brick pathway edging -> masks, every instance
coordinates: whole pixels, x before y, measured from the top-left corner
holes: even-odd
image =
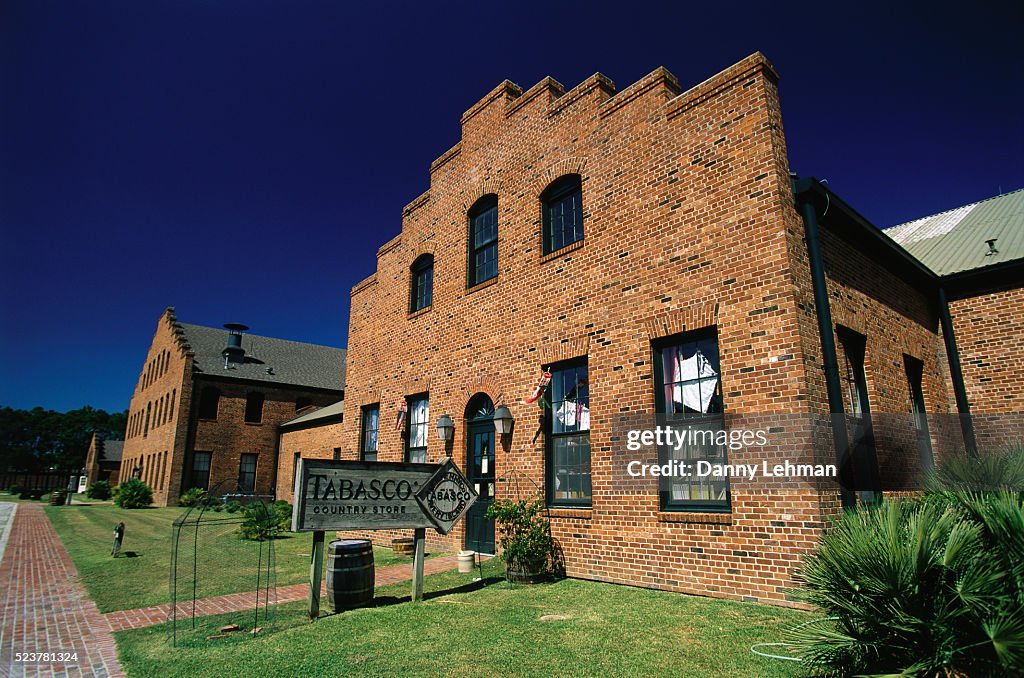
[[[29,676],[55,677],[110,678],[125,676],[118,662],[111,625],[88,596],[78,579],[77,569],[39,504],[20,504],[13,517],[6,549],[0,562],[0,675],[18,678]],[[78,660],[60,663],[53,661],[31,662],[15,661],[15,653],[77,653]]]
[[[103,615],[114,632],[163,624],[167,622],[172,606],[168,603],[150,607],[110,612]],[[196,617],[249,610],[253,609],[254,592],[242,592],[200,599],[196,601]],[[411,563],[380,568],[375,571],[375,587],[411,580]],[[276,587],[276,605],[308,598],[309,583],[302,583]],[[444,555],[427,559],[424,564],[424,574],[428,575],[457,568],[457,555]],[[191,602],[178,602],[177,608],[178,620],[189,619],[192,613]],[[326,580],[321,586],[321,595],[326,594]]]

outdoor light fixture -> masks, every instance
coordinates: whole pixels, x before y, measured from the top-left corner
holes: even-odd
[[[455,425],[453,419],[448,414],[444,414],[439,419],[437,423],[437,431],[439,439],[446,442],[451,441],[454,435]]]
[[[495,430],[498,435],[505,435],[511,433],[514,421],[513,416],[508,407],[504,405],[500,405],[494,410],[493,418]]]

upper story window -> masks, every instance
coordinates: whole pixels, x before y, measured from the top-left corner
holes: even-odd
[[[209,386],[202,389],[199,402],[198,415],[200,419],[216,420],[218,416],[220,393],[219,389]]]
[[[429,405],[427,395],[413,397],[408,399],[407,431],[406,448],[406,463],[427,463],[427,453],[429,426]]]
[[[584,239],[581,177],[577,174],[570,174],[560,178],[548,186],[541,196],[543,215],[543,254],[554,252]]]
[[[659,447],[659,461],[663,463],[679,460],[695,469],[698,460],[720,465],[727,463],[727,448],[716,434],[724,429],[722,392],[717,334],[713,328],[684,334],[654,343],[655,400],[658,423],[686,433],[685,442]],[[674,475],[663,479],[659,489],[661,508],[666,510],[728,511],[730,506],[729,485],[727,476],[692,476]]]
[[[415,312],[432,306],[432,291],[434,260],[432,254],[423,254],[415,260],[411,267],[410,302],[410,312]]]
[[[589,385],[586,360],[567,363],[551,368],[552,378],[545,397],[551,408],[545,408],[546,426],[549,433],[546,437],[547,468],[546,479],[548,502],[553,505],[590,506],[592,498],[590,439]]]
[[[246,423],[262,423],[264,401],[264,394],[257,392],[249,392],[246,399],[245,420]]]
[[[362,407],[360,454],[361,461],[377,461],[379,418],[379,404]]]
[[[494,194],[481,197],[469,212],[468,282],[469,288],[497,277],[498,273],[498,200]]]
[[[867,388],[865,368],[865,357],[866,339],[863,335],[843,327],[837,327],[837,334],[841,351],[840,362],[841,380],[847,407],[850,414],[857,415],[864,415],[869,413],[870,409]]]

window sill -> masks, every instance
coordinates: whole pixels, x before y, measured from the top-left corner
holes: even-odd
[[[547,512],[549,518],[558,518],[573,519],[590,520],[592,517],[592,508],[548,507]]]
[[[695,512],[675,511],[659,511],[657,514],[659,522],[672,523],[707,524],[718,524],[731,525],[733,521],[731,513]]]
[[[558,250],[542,255],[540,262],[543,263],[556,259],[578,249],[582,248],[585,242],[585,239],[581,239],[569,245],[565,246]]]
[[[262,426],[264,422],[253,422],[245,421],[244,424],[250,426]]]
[[[432,310],[432,305],[409,313],[408,314],[407,318],[411,319],[425,314]]]
[[[465,292],[467,295],[482,289],[495,285],[498,281],[498,276],[495,277],[468,288]]]

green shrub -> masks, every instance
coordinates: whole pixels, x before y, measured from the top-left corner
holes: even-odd
[[[245,508],[242,503],[237,500],[232,500],[224,504],[224,510],[228,513],[233,514],[243,510]]]
[[[23,486],[17,484],[13,484],[8,487],[6,491],[12,495],[18,495],[24,490]]]
[[[518,500],[500,499],[493,502],[487,511],[486,518],[495,520],[500,535],[501,557],[506,563],[508,571],[533,574],[545,572],[552,550],[553,544],[550,532],[549,522],[544,516],[545,505],[543,499],[529,500]]]
[[[789,631],[793,649],[828,675],[896,674],[911,676],[958,675],[1007,675],[1024,670],[1024,504],[1018,495],[1007,492],[972,494],[946,491],[921,501],[890,501],[876,508],[845,514],[822,538],[818,550],[807,558],[799,573],[803,599],[824,610],[829,619]]]
[[[930,494],[977,492],[995,490],[1024,491],[1024,446],[1017,445],[1005,449],[993,451],[981,451],[975,456],[964,454],[948,456],[940,459],[935,469],[927,478],[927,488]]]
[[[22,488],[19,494],[19,498],[23,500],[40,500],[44,495],[49,494],[47,490],[39,488]]]
[[[279,534],[288,530],[290,526],[291,514],[290,504],[284,501],[277,501],[272,504],[254,503],[244,508],[244,519],[238,531],[242,538],[253,540],[262,540],[274,538]]]
[[[204,504],[208,499],[208,492],[204,489],[195,487],[187,490],[180,495],[178,500],[179,506],[188,507]]]
[[[112,493],[109,481],[104,480],[100,480],[91,484],[87,489],[86,494],[88,498],[99,500],[105,500],[110,498]]]
[[[130,478],[117,486],[114,490],[113,494],[115,503],[122,508],[128,509],[143,508],[149,506],[152,502],[152,490],[143,482],[136,478]]]

